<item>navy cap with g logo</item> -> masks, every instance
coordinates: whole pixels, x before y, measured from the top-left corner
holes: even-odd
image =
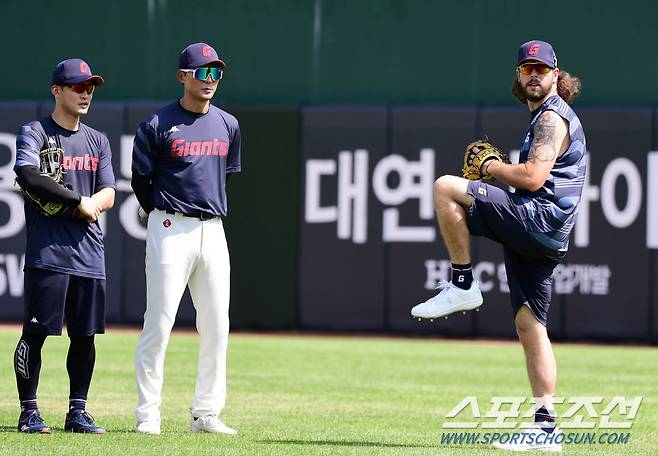
[[[71,58],[58,63],[55,67],[52,74],[52,84],[62,85],[63,84],[76,84],[84,82],[89,82],[95,85],[100,85],[104,84],[104,79],[99,75],[93,75],[88,64],[81,59],[75,58]]]
[[[179,57],[179,69],[194,69],[205,66],[218,66],[223,69],[225,69],[226,65],[224,61],[220,59],[214,48],[205,43],[195,43],[186,47],[181,53]]]
[[[546,42],[538,40],[532,40],[521,45],[518,53],[517,66],[518,66],[527,61],[536,61],[541,62],[553,68],[557,68],[557,58],[552,46]]]

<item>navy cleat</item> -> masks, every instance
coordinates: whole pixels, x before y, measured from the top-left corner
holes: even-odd
[[[87,433],[98,434],[106,434],[106,430],[95,425],[93,417],[87,412],[84,410],[74,409],[68,412],[65,419],[65,426],[64,428],[65,432]]]
[[[38,410],[33,410],[22,415],[19,419],[18,426],[18,431],[25,433],[38,433],[51,434],[51,428],[45,423]]]

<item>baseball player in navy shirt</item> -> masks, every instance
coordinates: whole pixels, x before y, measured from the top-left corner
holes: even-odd
[[[197,313],[196,326],[200,337],[199,360],[195,397],[191,407],[191,432],[237,433],[219,419],[226,398],[226,356],[229,326],[229,297],[230,273],[229,256],[222,220],[227,214],[226,184],[227,174],[241,172],[240,155],[240,133],[237,119],[210,104],[226,66],[212,47],[204,43],[197,43],[184,48],[179,58],[177,78],[183,87],[183,95],[180,99],[156,112],[140,125],[134,141],[132,169],[132,186],[141,207],[140,212],[148,218],[146,249],[146,307],[143,330],[137,346],[135,363],[138,398],[136,409],[137,433],[160,434],[160,409],[165,351],[181,298],[187,284]]]
[[[98,221],[100,214],[113,206],[115,193],[110,146],[106,136],[80,122],[80,117],[87,113],[96,87],[104,83],[102,76],[93,75],[87,63],[79,59],[68,59],[57,64],[53,72],[51,90],[56,105],[51,115],[23,126],[17,138],[15,170],[18,182],[23,189],[48,201],[64,204],[67,209],[59,216],[45,216],[27,199],[25,205],[26,231],[27,242],[24,273],[25,311],[23,331],[14,355],[14,364],[21,409],[17,430],[28,433],[50,433],[51,429],[42,419],[37,404],[37,389],[41,364],[41,350],[47,335],[60,335],[65,316],[70,344],[66,364],[70,382],[69,410],[65,418],[65,431],[102,434],[104,430],[96,425],[85,407],[95,361],[94,334],[104,333],[105,295],[105,274],[103,236]],[[64,170],[64,187],[47,176],[44,150],[61,149],[59,166]]]
[[[484,173],[517,190],[513,193],[493,185],[447,175],[439,178],[434,185],[435,208],[443,238],[453,264],[452,281],[441,284],[441,293],[412,308],[412,316],[420,318],[435,318],[479,307],[483,301],[477,281],[473,280],[468,236],[484,236],[502,245],[516,331],[525,353],[527,371],[533,395],[537,402],[534,426],[524,430],[526,436],[518,441],[493,444],[499,448],[514,451],[544,450],[562,451],[553,404],[557,379],[557,368],[546,326],[551,298],[553,270],[566,255],[570,233],[574,225],[585,180],[587,161],[585,136],[582,124],[569,104],[579,92],[580,81],[558,68],[556,55],[550,43],[533,39],[519,47],[513,95],[530,110],[529,123],[520,149],[519,164],[508,164],[495,160],[486,161],[481,168]]]

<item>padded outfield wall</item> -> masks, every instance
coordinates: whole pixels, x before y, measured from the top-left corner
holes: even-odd
[[[501,247],[485,238],[474,238],[472,244],[475,276],[480,280],[486,304],[477,312],[432,323],[413,321],[408,314],[411,306],[428,298],[439,280],[450,280],[450,262],[435,224],[432,202],[432,182],[438,175],[460,173],[462,149],[468,140],[486,135],[515,158],[529,120],[527,108],[392,107],[388,108],[310,107],[303,110],[302,147],[303,214],[300,237],[300,322],[303,327],[323,329],[386,330],[461,336],[515,336]],[[587,136],[590,163],[579,214],[566,261],[555,270],[549,329],[553,337],[565,339],[649,340],[657,336],[656,254],[658,247],[658,153],[654,142],[656,127],[654,110],[577,109]]]
[[[482,311],[431,324],[414,322],[409,315],[409,307],[431,295],[438,279],[448,279],[449,261],[435,226],[432,204],[432,182],[439,174],[460,172],[462,148],[468,140],[486,134],[514,157],[529,117],[524,108],[419,106],[310,106],[303,108],[226,108],[240,119],[243,137],[243,173],[229,182],[229,216],[226,223],[232,262],[231,322],[235,328],[288,328],[398,332],[455,336],[515,336],[500,246],[480,238],[473,242],[475,269],[486,297]],[[658,337],[658,170],[657,117],[654,109],[605,109],[577,108],[587,135],[590,166],[579,218],[565,263],[556,270],[549,332],[557,339],[633,340],[656,341]],[[136,217],[137,203],[129,187],[132,138],[139,122],[162,103],[96,103],[85,121],[110,137],[118,192],[115,207],[104,216],[108,281],[108,320],[113,323],[139,324],[144,311],[144,228]],[[0,103],[0,321],[16,321],[22,315],[24,227],[22,199],[13,182],[14,140],[20,125],[53,109],[51,103]],[[187,295],[178,314],[178,324],[193,325],[195,313]]]
[[[234,327],[264,328],[290,328],[296,325],[297,202],[298,182],[298,113],[295,109],[272,108],[253,109],[231,109],[240,120],[244,153],[242,159],[244,173],[229,182],[229,204],[230,216],[225,223],[232,264],[232,295],[231,318]],[[113,166],[117,184],[115,207],[101,217],[105,239],[108,303],[107,318],[110,323],[140,324],[145,308],[144,250],[145,228],[136,217],[137,203],[130,187],[132,142],[138,124],[164,103],[94,103],[85,122],[108,135],[113,153]],[[15,136],[22,124],[52,111],[52,103],[0,103],[0,321],[13,321],[22,318],[23,300],[22,270],[25,236],[22,196],[14,184]],[[187,291],[177,318],[178,324],[193,325],[195,320],[194,310]]]

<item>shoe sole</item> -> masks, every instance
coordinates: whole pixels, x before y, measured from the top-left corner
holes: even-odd
[[[443,317],[447,319],[449,314],[450,315],[454,313],[461,312],[465,315],[467,312],[475,310],[475,311],[479,311],[479,307],[482,305],[483,301],[482,299],[476,301],[472,301],[465,304],[461,304],[452,309],[445,310],[441,312],[427,316],[416,315],[412,312],[412,318],[422,321],[423,319],[432,321],[439,318]]]
[[[72,429],[66,430],[65,428],[65,432],[75,433],[90,434],[103,435],[107,433],[105,430],[102,430],[102,432],[97,431],[93,431],[73,430]]]
[[[190,432],[195,433],[209,433],[225,435],[229,436],[233,436],[237,435],[237,432],[229,433],[230,432],[213,431],[209,431],[201,429],[195,429],[191,427],[190,428]]]
[[[52,430],[49,428],[44,428],[46,429],[31,431],[19,431],[21,430],[17,431],[21,433],[34,434],[52,434]]]
[[[214,431],[198,430],[190,429],[190,432],[195,433],[208,433],[225,435],[229,436],[233,436],[237,435],[237,431],[236,433],[230,433],[218,431]]]

